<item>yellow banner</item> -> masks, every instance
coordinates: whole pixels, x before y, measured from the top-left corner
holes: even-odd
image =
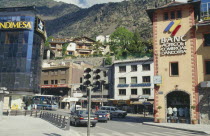
[[[20,21],[18,22],[0,22],[0,29],[32,29],[32,22]]]

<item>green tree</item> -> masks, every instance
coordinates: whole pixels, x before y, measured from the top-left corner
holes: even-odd
[[[54,37],[51,36],[47,37],[47,38],[44,45],[48,47],[49,47],[50,43],[49,45],[49,40],[50,42],[53,38]]]
[[[66,55],[67,48],[69,44],[70,43],[64,43],[62,46],[62,55],[64,58],[67,54]]]

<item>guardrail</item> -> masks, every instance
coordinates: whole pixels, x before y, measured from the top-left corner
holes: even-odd
[[[41,111],[40,115],[40,119],[41,118],[47,121],[60,128],[65,130],[69,130],[70,128],[70,115],[66,114],[60,114],[62,113],[57,114],[59,113],[54,113],[50,111]]]
[[[4,115],[11,116],[18,116],[20,115],[29,116],[27,115],[31,116],[38,117],[41,111],[39,110],[10,110],[12,111],[8,110],[4,112]]]

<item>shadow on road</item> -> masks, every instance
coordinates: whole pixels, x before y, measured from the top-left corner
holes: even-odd
[[[62,136],[59,134],[54,133],[46,134],[48,133],[43,133],[44,135],[49,136]]]

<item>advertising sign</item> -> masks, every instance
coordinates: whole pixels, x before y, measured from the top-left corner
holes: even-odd
[[[27,29],[31,30],[33,25],[33,22],[23,21],[19,21],[15,22],[17,21],[11,22],[7,21],[9,22],[0,22],[0,30],[6,30],[10,29],[8,30],[15,29]]]

